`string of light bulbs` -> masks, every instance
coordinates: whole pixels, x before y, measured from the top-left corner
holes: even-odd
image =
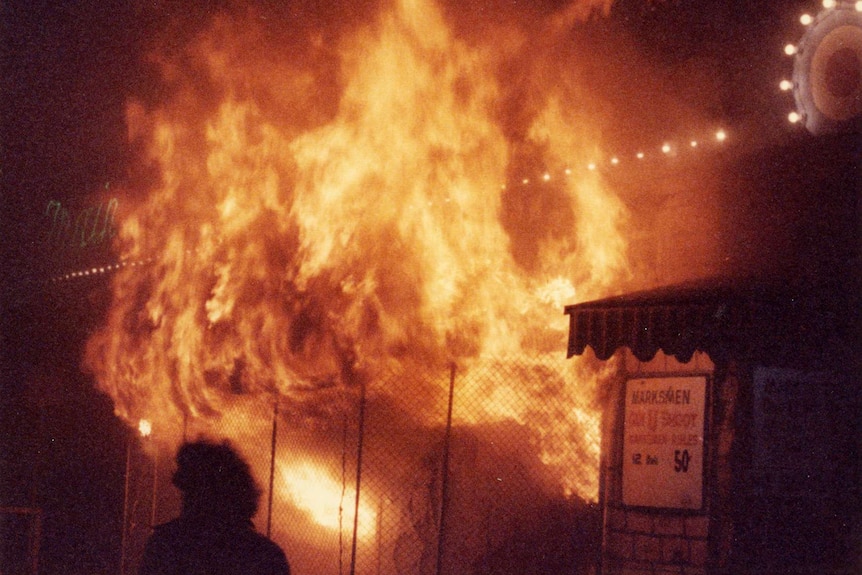
[[[137,260],[122,260],[116,263],[100,266],[89,267],[85,269],[70,272],[52,277],[49,281],[51,283],[57,283],[82,278],[98,276],[111,272],[117,271],[123,268],[141,266],[154,262],[154,258],[150,257],[145,259]]]
[[[581,165],[581,169],[590,172],[616,168],[630,163],[646,161],[651,159],[671,157],[682,151],[695,151],[703,148],[706,142],[724,144],[728,138],[728,133],[724,128],[720,128],[705,138],[690,138],[681,142],[667,139],[661,145],[649,149],[645,148],[630,155],[613,154],[605,157],[603,161],[595,160],[589,161]],[[540,181],[549,182],[555,177],[552,173],[545,171],[537,177]],[[576,168],[566,167],[561,175],[568,177],[576,173]],[[520,185],[530,185],[535,179],[525,175],[520,181]],[[507,184],[502,184],[500,189],[507,189]]]
[[[582,171],[589,172],[610,169],[630,163],[660,160],[664,158],[669,158],[684,151],[692,152],[708,148],[707,143],[722,145],[728,141],[728,133],[726,129],[720,128],[709,134],[680,140],[665,140],[661,144],[646,148],[629,155],[615,154],[609,155],[602,161],[596,160],[587,162],[579,167]],[[143,266],[152,263],[156,259],[152,257],[138,260],[122,260],[116,263],[100,266],[94,266],[50,277],[49,283],[61,283],[84,278],[91,278],[114,272],[127,267]],[[561,174],[556,175],[546,171],[535,177],[526,176],[520,179],[520,185],[530,185],[536,181],[549,182],[559,176],[570,177],[577,174],[578,169],[574,167],[566,167]],[[502,184],[500,189],[506,189],[508,185]]]

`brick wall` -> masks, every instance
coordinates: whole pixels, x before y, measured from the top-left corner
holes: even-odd
[[[708,543],[709,519],[705,516],[699,516],[631,510],[616,506],[607,506],[605,518],[604,549],[604,573],[624,575],[660,575],[670,574],[705,575],[708,559]]]

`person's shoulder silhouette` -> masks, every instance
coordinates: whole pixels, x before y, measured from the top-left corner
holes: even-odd
[[[138,575],[289,575],[290,569],[284,553],[277,544],[255,531],[251,520],[257,510],[260,494],[247,464],[227,442],[219,444],[203,441],[184,444],[177,453],[177,470],[172,480],[182,495],[182,510],[179,517],[155,528],[147,544]]]

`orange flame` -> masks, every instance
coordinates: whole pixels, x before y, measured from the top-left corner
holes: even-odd
[[[298,508],[308,513],[316,524],[334,530],[339,529],[348,530],[352,529],[356,509],[354,505],[355,497],[355,490],[351,488],[342,489],[342,482],[323,469],[308,462],[303,462],[291,465],[283,462],[278,465],[281,477],[278,486],[279,491]],[[361,501],[358,508],[357,535],[362,540],[366,540],[375,534],[376,511]]]
[[[391,362],[420,365],[482,357],[519,358],[561,354],[567,326],[561,305],[607,293],[626,276],[625,208],[596,173],[576,174],[524,185],[521,170],[562,170],[600,147],[598,126],[578,114],[571,101],[580,93],[566,80],[523,88],[537,92],[522,98],[504,81],[506,64],[523,57],[527,37],[516,29],[500,31],[489,42],[457,37],[442,10],[430,0],[402,0],[332,43],[315,34],[301,51],[255,16],[219,16],[180,52],[156,51],[153,57],[166,90],[158,106],[135,100],[128,105],[129,137],[142,148],[145,184],[129,184],[128,194],[138,199],[119,230],[117,248],[125,259],[152,260],[145,266],[122,268],[112,280],[113,301],[104,327],[89,340],[86,362],[125,420],[149,417],[178,437],[184,421],[247,409],[246,397],[295,399],[300,392],[347,384],[354,373],[370,381]],[[546,463],[557,465],[563,451],[554,446],[575,434],[588,435],[597,447],[598,414],[584,409],[558,410],[548,416],[540,395],[511,385],[488,390],[483,410],[469,421],[515,419],[541,430]],[[558,370],[559,396],[592,394],[594,375]],[[594,499],[597,487],[594,482],[567,486],[566,490]],[[596,465],[598,447],[587,457]]]

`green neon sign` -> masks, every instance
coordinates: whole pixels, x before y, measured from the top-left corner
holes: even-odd
[[[48,202],[44,215],[49,220],[50,228],[47,241],[52,248],[83,249],[99,247],[108,244],[116,234],[115,218],[119,200],[113,198],[95,205],[76,210],[72,210],[63,205],[60,201],[54,200]]]

